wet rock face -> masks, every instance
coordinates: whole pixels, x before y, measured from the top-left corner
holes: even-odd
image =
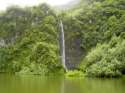
[[[83,50],[80,45],[81,43],[81,37],[78,35],[71,37],[70,39],[66,40],[66,65],[68,69],[73,70],[71,69],[76,69],[80,63],[83,53]]]
[[[81,48],[82,41],[81,30],[79,26],[81,24],[75,24],[76,22],[77,21],[72,18],[71,18],[67,20],[62,21],[64,22],[65,39],[65,44],[66,58],[66,65],[69,70],[77,69],[79,64],[80,64],[81,61],[84,55],[84,51],[82,47]]]
[[[0,47],[4,47],[6,44],[5,45],[5,40],[4,39],[0,39]]]
[[[16,42],[17,38],[18,38],[22,35],[18,32],[14,33],[12,33],[8,35],[5,37],[1,37],[0,40],[0,47],[7,47],[8,45],[12,45]]]
[[[80,64],[83,54],[83,49],[81,48],[82,38],[81,39],[80,31],[79,31],[76,29],[71,30],[72,28],[70,30],[70,25],[68,28],[64,23],[64,33],[65,47],[65,64],[68,70],[70,70],[77,69],[79,64]],[[62,37],[61,33],[59,33],[59,37],[60,49],[60,56],[62,59],[61,55],[63,50],[61,49],[63,49],[62,44]]]

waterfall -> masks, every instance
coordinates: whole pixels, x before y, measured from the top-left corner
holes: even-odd
[[[65,69],[66,71],[67,69],[66,64],[65,51],[65,40],[64,29],[63,24],[61,19],[60,22],[61,34],[60,32],[61,36],[61,58],[62,64]]]

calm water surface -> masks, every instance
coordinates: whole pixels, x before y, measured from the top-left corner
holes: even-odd
[[[8,75],[0,74],[0,93],[125,93],[125,78],[115,79],[92,79],[88,78],[80,79],[67,79],[56,77],[48,77],[48,78],[37,76],[20,76]]]

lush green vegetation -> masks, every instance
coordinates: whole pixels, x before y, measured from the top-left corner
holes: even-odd
[[[68,10],[67,14],[65,11],[63,14],[64,17],[63,18],[65,25],[66,23],[65,30],[69,33],[75,33],[73,34],[67,34],[69,38],[73,35],[74,36],[75,35],[81,37],[82,41],[80,46],[83,48],[83,54],[82,67],[80,64],[80,69],[81,69],[85,72],[87,76],[100,77],[116,77],[124,74],[125,72],[124,57],[124,40],[125,20],[124,22],[125,16],[125,9],[124,4],[125,6],[125,1],[123,0],[92,0],[88,2],[87,2],[84,0],[83,1],[83,3],[87,3],[81,8],[78,7],[78,13],[77,10],[76,8],[75,13],[71,13],[73,12],[73,10],[69,12]]]
[[[87,75],[93,76],[106,77],[114,77],[119,76],[123,74],[124,74],[125,68],[125,64],[124,60],[125,56],[125,47],[124,49],[125,44],[125,40],[120,37],[113,37],[109,43],[99,44],[95,47],[97,48],[92,49],[91,52],[89,52],[85,59],[87,63],[86,66],[86,71]]]
[[[50,9],[48,5],[44,4],[37,7],[30,8],[26,9],[16,8],[18,7],[12,7],[8,9],[5,13],[1,14],[0,27],[0,32],[1,30],[0,36],[1,34],[1,40],[4,40],[5,44],[8,47],[1,47],[0,50],[1,56],[0,54],[1,60],[0,58],[1,67],[0,71],[3,72],[18,72],[22,74],[41,74],[45,75],[51,73],[62,73],[63,71],[63,69],[59,60],[60,60],[59,55],[58,36],[58,20],[53,10]]]
[[[64,75],[68,78],[77,77],[84,77],[84,75],[82,71],[79,71],[75,70],[73,71],[69,71]]]
[[[64,71],[60,61],[59,46],[59,19],[62,19],[64,26],[66,43],[67,41],[69,46],[71,41],[72,42],[74,37],[80,39],[80,45],[74,45],[81,47],[82,51],[77,51],[77,53],[82,52],[80,68],[76,67],[79,70],[84,71],[87,76],[96,77],[116,77],[125,74],[125,43],[125,0],[82,0],[79,5],[69,10],[61,12],[62,13],[57,13],[51,8],[48,5],[44,4],[34,7],[25,8],[13,7],[8,8],[6,12],[0,14],[0,72],[17,72],[21,74],[35,74],[46,75],[52,73],[63,73]],[[81,71],[68,71],[67,76],[81,76]],[[72,49],[72,47],[68,48]]]

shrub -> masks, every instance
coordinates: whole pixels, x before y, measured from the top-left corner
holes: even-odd
[[[65,76],[68,77],[83,77],[84,76],[83,72],[75,70],[74,71],[70,71],[66,72]]]
[[[85,71],[88,77],[89,76],[104,77],[114,77],[122,75],[123,70],[124,72],[125,66],[125,46],[124,48],[125,44],[125,40],[119,37],[113,37],[111,41],[109,43],[105,43],[101,45],[101,44],[99,45],[90,52],[88,54],[85,59],[86,59],[86,64]]]

